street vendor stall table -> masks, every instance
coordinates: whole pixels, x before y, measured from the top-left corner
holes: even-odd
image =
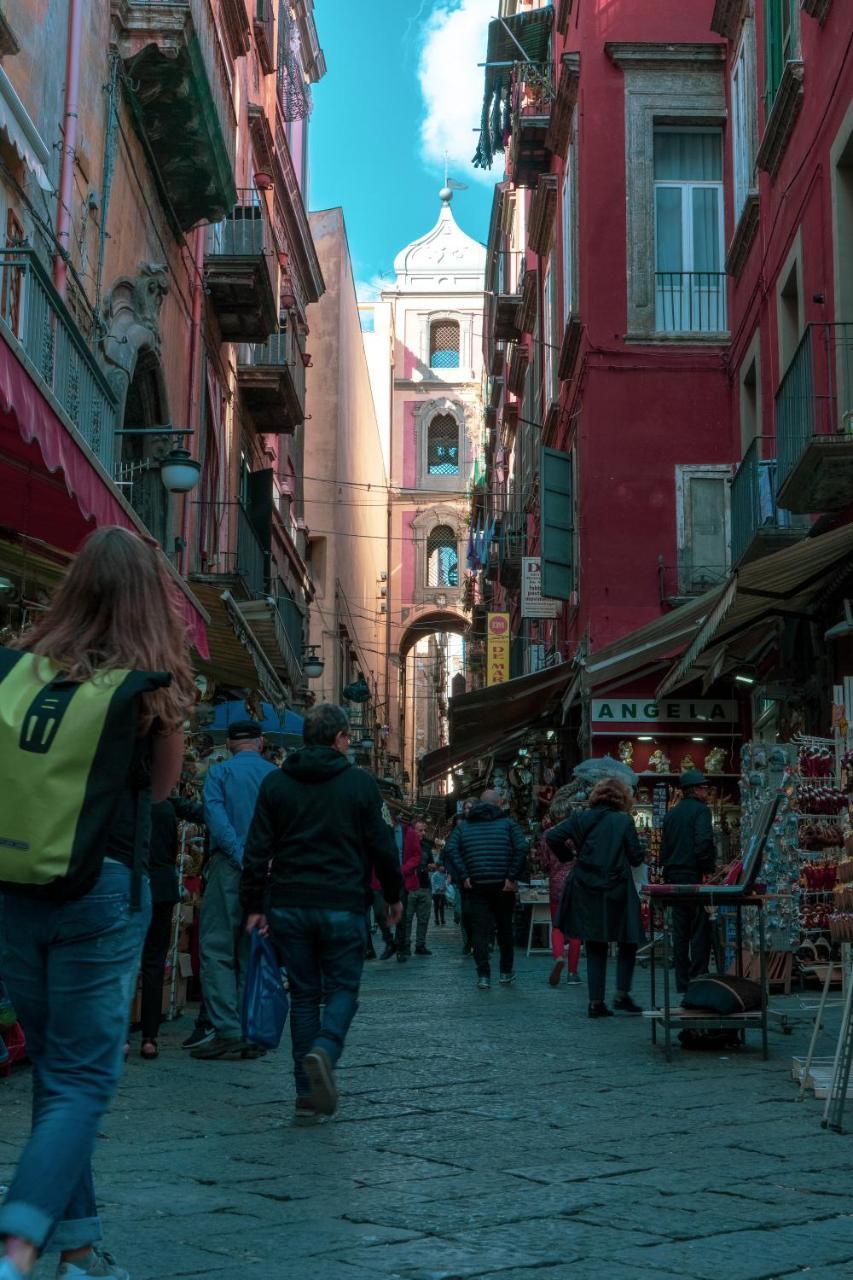
[[[552,924],[551,920],[550,897],[548,887],[530,886],[519,886],[519,903],[521,907],[530,909],[526,955],[551,953],[551,934]],[[533,947],[534,927],[544,927],[547,932],[547,944],[542,947]]]

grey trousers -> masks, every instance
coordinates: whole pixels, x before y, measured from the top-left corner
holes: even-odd
[[[248,937],[242,927],[242,911],[239,898],[240,872],[222,853],[214,853],[208,865],[206,886],[202,902],[200,924],[200,970],[203,993],[209,1019],[217,1034],[223,1038],[240,1039],[242,1035],[241,1023],[243,988],[249,946]]]
[[[425,945],[431,915],[432,899],[430,889],[420,888],[409,892],[405,908],[404,927],[404,944],[406,949],[410,949],[413,919],[417,920],[416,937],[416,946],[421,947]]]

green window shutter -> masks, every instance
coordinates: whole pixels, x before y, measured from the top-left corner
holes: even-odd
[[[543,447],[540,460],[541,526],[541,571],[542,593],[545,597],[567,600],[571,598],[574,585],[573,469],[573,460],[571,454]]]
[[[783,65],[780,13],[780,0],[768,0],[764,9],[765,35],[765,115],[769,115],[781,80]],[[781,0],[782,4],[790,0]]]

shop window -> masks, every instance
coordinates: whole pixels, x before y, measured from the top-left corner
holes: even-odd
[[[454,476],[459,475],[459,426],[454,416],[450,414],[441,414],[434,417],[428,426],[427,441],[427,470],[429,475]]]
[[[436,369],[458,368],[460,364],[460,327],[457,321],[443,319],[432,322],[430,326],[430,367]]]
[[[456,534],[451,526],[439,525],[430,532],[427,542],[427,587],[459,587],[458,547]]]
[[[765,120],[771,110],[781,83],[786,63],[797,59],[799,50],[799,18],[798,14],[799,0],[765,0],[764,11],[765,37]]]
[[[736,226],[740,218],[749,192],[756,187],[756,163],[757,141],[756,118],[757,113],[756,92],[756,59],[754,22],[749,18],[744,25],[741,41],[734,63],[731,81],[733,175],[734,185],[734,220]]]
[[[726,278],[723,268],[723,217],[722,140],[720,130],[657,128],[654,137],[656,330],[663,332],[722,332],[726,326]]]

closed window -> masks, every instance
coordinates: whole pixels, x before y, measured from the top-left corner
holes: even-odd
[[[563,285],[563,319],[568,320],[574,308],[574,277],[575,273],[574,252],[575,200],[573,173],[573,151],[570,149],[566,164],[562,190],[561,227],[562,237]]]
[[[764,11],[765,39],[765,116],[770,113],[778,91],[787,62],[797,59],[799,51],[799,18],[798,14],[799,0],[765,0]]]
[[[456,535],[452,527],[445,525],[438,525],[430,532],[427,542],[427,586],[432,587],[459,587],[458,549]]]
[[[680,589],[684,594],[699,593],[723,581],[728,573],[730,536],[729,517],[730,468],[708,468],[692,470],[685,468],[681,474],[681,499],[680,526],[681,530],[680,563]]]
[[[544,399],[543,414],[547,411],[549,404],[558,398],[556,334],[556,289],[552,254],[545,272],[543,290],[543,333]]]
[[[430,367],[435,369],[458,368],[460,364],[460,327],[458,322],[450,320],[438,320],[431,323],[430,328]]]
[[[723,271],[723,217],[722,142],[719,130],[656,128],[654,140],[656,282],[656,329],[666,332],[718,332],[725,329],[725,275]]]
[[[428,427],[427,450],[427,469],[429,475],[459,475],[459,428],[456,419],[450,414],[440,414],[433,418]]]
[[[734,218],[736,225],[743,210],[749,191],[755,187],[756,131],[756,60],[754,23],[748,19],[744,25],[741,43],[735,60],[731,85],[732,115],[732,140],[734,195]]]

